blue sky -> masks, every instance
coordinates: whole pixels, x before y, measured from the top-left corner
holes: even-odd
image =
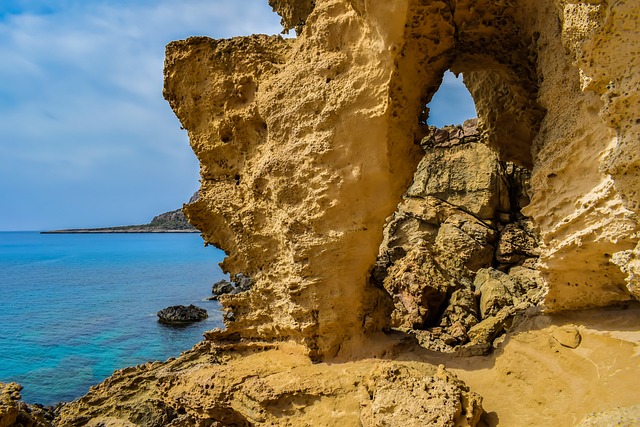
[[[453,124],[461,124],[467,119],[476,117],[476,113],[473,99],[462,81],[462,74],[458,78],[448,70],[444,76],[443,82],[429,104],[430,114],[427,122],[429,125],[441,127]]]
[[[3,0],[0,4],[0,230],[37,230],[78,227],[94,227],[146,223],[156,214],[180,207],[198,187],[198,164],[188,145],[187,138],[162,95],[162,72],[165,44],[197,34],[220,38],[257,33],[275,34],[280,32],[279,17],[273,13],[265,0]],[[463,101],[455,101],[465,89],[450,78],[444,81],[446,104],[452,104],[454,114],[461,114]],[[432,103],[432,124],[449,123],[457,119],[441,119],[438,94]]]

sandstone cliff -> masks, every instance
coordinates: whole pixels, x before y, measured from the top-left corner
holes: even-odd
[[[255,283],[249,292],[222,296],[226,329],[207,333],[208,341],[174,361],[122,371],[64,410],[59,425],[255,425],[578,425],[622,413],[629,425],[638,421],[638,311],[640,180],[639,106],[640,6],[637,2],[557,0],[395,0],[271,0],[286,29],[296,29],[297,39],[257,36],[218,40],[199,37],[171,43],[167,48],[164,95],[189,134],[191,144],[201,164],[201,198],[185,207],[186,215],[207,241],[229,254],[222,265],[226,272],[250,276]],[[446,136],[426,127],[427,105],[448,69],[461,74],[476,103],[479,126],[445,130]]]
[[[637,127],[634,117],[637,76],[633,73],[638,43],[636,5],[561,1],[441,2],[396,1],[379,4],[362,0],[330,0],[313,2],[272,2],[289,28],[300,27],[297,40],[258,36],[216,41],[200,37],[172,43],[167,48],[165,96],[189,133],[194,151],[202,163],[201,200],[187,207],[187,215],[206,240],[229,253],[223,267],[232,274],[243,273],[255,279],[254,292],[221,300],[230,313],[227,333],[258,341],[295,341],[319,358],[347,353],[390,325],[385,293],[369,282],[369,272],[376,259],[385,219],[395,210],[421,158],[418,142],[424,137],[425,105],[437,89],[447,68],[462,73],[476,102],[482,135],[502,160],[531,168],[531,202],[523,210],[540,236],[538,269],[549,291],[543,303],[548,310],[584,308],[631,300],[637,294],[638,234]]]

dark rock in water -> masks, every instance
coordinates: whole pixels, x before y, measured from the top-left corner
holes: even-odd
[[[230,294],[236,294],[247,291],[252,288],[253,282],[251,278],[239,272],[233,279],[233,283],[226,280],[222,280],[216,283],[212,286],[212,290],[213,296],[207,299],[212,300],[217,300],[221,295]]]
[[[165,308],[157,313],[160,322],[171,324],[180,324],[201,321],[208,318],[207,311],[194,305],[185,306],[179,305]]]
[[[228,280],[222,280],[215,283],[212,287],[212,294],[214,295],[206,299],[211,300],[218,300],[219,296],[232,293],[234,290],[234,286]]]

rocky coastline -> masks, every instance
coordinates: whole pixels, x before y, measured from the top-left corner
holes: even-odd
[[[186,216],[208,243],[228,254],[221,267],[234,278],[250,278],[250,288],[236,292],[239,283],[219,285],[225,328],[206,332],[205,340],[177,358],[119,370],[81,398],[60,408],[51,424],[58,427],[139,426],[149,427],[274,426],[607,426],[640,425],[638,349],[640,345],[640,74],[640,6],[635,2],[541,0],[429,2],[410,0],[380,2],[357,0],[269,0],[287,30],[296,30],[297,39],[259,35],[222,40],[196,37],[170,43],[166,49],[164,96],[187,132],[201,168],[200,198],[183,207]],[[440,130],[426,127],[427,105],[448,69],[462,74],[476,105],[479,120]]]

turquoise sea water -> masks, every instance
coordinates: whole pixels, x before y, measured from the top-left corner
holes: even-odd
[[[225,277],[217,265],[225,254],[212,247],[205,248],[198,234],[62,234],[44,235],[34,232],[1,232],[0,238],[0,382],[16,381],[24,386],[22,394],[26,402],[48,404],[72,400],[86,393],[89,387],[100,382],[117,369],[154,360],[163,360],[179,354],[201,340],[203,332],[222,325],[219,302],[203,300],[211,294],[211,284]],[[166,306],[192,303],[206,309],[209,314],[208,320],[185,327],[169,327],[158,323],[156,312]]]

